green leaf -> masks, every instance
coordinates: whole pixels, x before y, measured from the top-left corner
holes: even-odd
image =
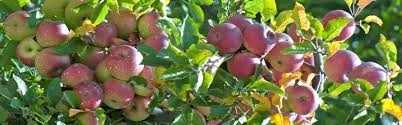
[[[395,46],[394,42],[387,40],[385,36],[382,34],[380,34],[380,38],[379,43],[376,44],[376,47],[377,49],[386,61],[389,66],[392,62],[397,62],[397,53],[398,55],[396,44]]]
[[[188,49],[191,45],[197,43],[199,39],[198,34],[199,36],[198,28],[199,26],[191,17],[187,16],[184,19],[184,25],[183,23],[181,32],[182,36],[182,47],[184,50]]]
[[[214,0],[194,0],[196,4],[201,5],[209,5],[213,4]]]
[[[104,125],[106,120],[106,116],[107,117],[105,113],[105,110],[101,108],[97,108],[94,113],[96,117],[97,117],[100,123],[100,125]]]
[[[285,49],[281,51],[281,53],[287,55],[298,54],[302,54],[315,52],[315,49],[311,42],[304,42],[302,43],[297,43],[293,44],[288,48]]]
[[[81,100],[80,99],[79,95],[75,93],[75,92],[71,90],[68,90],[63,92],[64,97],[71,106],[76,108],[79,107],[80,107]]]
[[[212,45],[211,44],[199,43],[200,44],[195,44],[191,45],[189,49],[187,51],[187,56],[189,56],[191,60],[192,63],[199,67],[203,66],[209,58],[213,56],[213,54],[217,51],[215,47]]]
[[[273,83],[263,80],[259,80],[255,82],[251,84],[250,84],[249,88],[251,89],[255,89],[261,91],[267,92],[271,92],[276,93],[281,95],[285,95],[285,92]]]
[[[250,0],[243,3],[243,8],[246,12],[246,16],[249,17],[253,18],[257,17],[255,16],[258,12],[262,12],[264,8],[263,0]]]
[[[326,41],[330,41],[334,38],[340,35],[341,32],[344,27],[348,25],[347,24],[353,19],[347,18],[343,18],[344,17],[340,18],[337,18],[329,21],[323,33],[323,39]]]
[[[396,92],[402,91],[402,84],[399,84],[391,86],[393,87],[394,91],[398,91]]]
[[[311,28],[317,39],[321,39],[322,38],[322,34],[324,30],[324,28],[320,20],[316,18],[315,18],[312,16],[309,15],[307,16],[310,22]]]
[[[229,115],[229,111],[230,107],[228,106],[223,105],[221,106],[214,106],[216,105],[210,107],[211,112],[209,116],[207,117],[210,119],[220,119],[224,118]]]
[[[106,16],[107,16],[109,7],[108,8],[108,3],[106,2],[101,3],[99,6],[97,6],[92,14],[91,21],[91,23],[92,21],[94,25],[97,25],[103,22],[104,21]],[[109,1],[111,0],[107,0]]]
[[[118,1],[119,0],[107,0],[108,7],[113,11],[118,11],[119,6]]]
[[[169,68],[160,76],[160,80],[173,80],[182,79],[191,74],[195,72],[191,69],[191,68],[183,66],[174,66]]]
[[[339,84],[341,85],[335,84],[333,85],[337,86],[333,89],[329,91],[329,94],[333,96],[337,96],[343,92],[343,91],[350,90],[351,87],[351,83],[346,83],[342,84]]]
[[[23,105],[21,101],[16,97],[13,97],[11,101],[10,106],[15,109],[20,109]]]
[[[203,75],[203,82],[201,86],[198,90],[199,93],[204,94],[208,93],[208,90],[213,81],[214,76],[210,73],[206,72],[204,72]]]
[[[61,55],[76,54],[85,53],[86,49],[85,50],[86,46],[85,43],[78,37],[73,37],[66,42],[62,44],[55,47],[52,52],[55,54]]]
[[[15,51],[18,43],[16,42],[18,41],[7,41],[7,42],[4,48],[3,49],[2,53],[0,55],[0,66],[3,67],[9,67],[12,62],[11,63],[11,59],[16,57],[16,53]]]
[[[370,119],[370,117],[366,116],[362,116],[364,117],[361,117],[357,119],[355,119],[348,124],[349,125],[364,125],[368,123]]]
[[[291,10],[285,10],[287,11],[283,11],[279,13],[277,17],[275,17],[275,20],[271,21],[271,25],[274,27],[272,27],[275,31],[276,32],[282,32],[286,29],[287,25],[288,25],[294,22],[295,21],[291,18],[288,17],[292,17],[293,13],[293,11]]]
[[[365,34],[369,34],[368,33],[370,29],[370,25],[369,25],[365,23],[363,24],[362,22],[359,26],[362,28],[365,33]]]
[[[18,86],[18,90],[21,95],[24,96],[26,94],[27,90],[28,90],[25,82],[24,83],[24,79],[23,81],[19,76],[13,74],[13,78],[15,82],[16,82]]]
[[[144,54],[146,54],[152,56],[156,55],[159,53],[157,51],[149,46],[145,45],[139,45],[135,47],[137,48],[136,49],[140,52]]]
[[[147,80],[143,77],[139,76],[132,76],[134,77],[130,77],[127,81],[127,83],[130,83],[136,85],[140,85],[146,87],[148,84]]]
[[[152,56],[147,56],[145,57],[144,57],[141,63],[142,64],[149,66],[157,67],[159,66],[168,67],[173,64],[172,63],[172,62],[168,60]]]
[[[381,81],[375,86],[376,87],[368,92],[368,93],[371,101],[375,102],[382,99],[386,93],[387,91],[387,82],[385,81]]]
[[[46,91],[48,99],[49,99],[52,104],[57,104],[62,97],[61,83],[62,83],[61,79],[59,78],[54,78],[50,83]]]
[[[181,33],[178,27],[174,21],[172,20],[174,19],[167,19],[166,18],[158,20],[158,24],[157,22],[158,27],[162,27],[165,31],[165,32],[169,34],[168,36],[171,43],[172,44],[177,47],[182,47],[181,42],[182,42],[181,39]]]
[[[310,23],[307,17],[307,15],[305,11],[305,9],[303,5],[297,2],[296,2],[295,6],[293,10],[292,18],[293,18],[295,22],[298,27],[298,29],[303,29],[301,30],[308,31],[310,28]]]
[[[264,2],[262,3],[264,7],[263,8],[262,12],[260,12],[262,17],[264,21],[266,21],[270,19],[276,15],[277,11],[276,4],[275,0],[261,0]]]
[[[1,105],[0,108],[0,123],[5,123],[6,122],[8,118],[8,114],[7,110],[5,110]]]
[[[192,3],[186,2],[186,4],[190,13],[190,15],[195,22],[200,23],[200,24],[204,22],[204,13],[201,7],[197,5]]]

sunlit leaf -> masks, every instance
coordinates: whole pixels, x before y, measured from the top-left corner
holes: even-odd
[[[376,1],[374,0],[359,0],[357,4],[360,9],[362,9],[369,5],[371,2]]]
[[[391,64],[391,62],[396,62],[397,60],[397,48],[395,44],[394,43],[394,42],[387,40],[385,36],[382,34],[380,34],[380,39],[378,43],[377,42],[376,47],[377,49],[380,53],[385,59],[388,64]]]
[[[309,15],[307,16],[310,22],[311,26],[311,28],[317,39],[321,39],[322,38],[322,34],[324,30],[324,28],[320,20],[316,18],[315,18],[312,16]]]
[[[83,36],[87,33],[89,32],[93,32],[95,30],[96,26],[91,20],[86,19],[86,20],[83,21],[82,25],[75,29],[74,32],[79,35],[82,36]],[[98,21],[99,24],[101,21]]]
[[[378,24],[380,26],[382,26],[383,22],[378,16],[374,15],[370,15],[368,16],[363,20],[368,23],[373,23],[371,22]]]
[[[13,74],[13,78],[15,82],[16,82],[18,86],[18,90],[23,97],[26,93],[28,89],[27,88],[25,81],[18,76]]]
[[[78,113],[85,112],[85,111],[79,109],[75,109],[71,108],[69,111],[69,117],[72,117],[78,114]]]
[[[346,43],[343,42],[345,41],[334,41],[330,43],[328,47],[329,54],[331,55],[335,54],[338,50],[344,50],[348,48],[350,46]]]
[[[280,113],[276,113],[270,116],[270,118],[271,123],[272,123],[276,125],[291,125],[291,123],[289,117],[290,116],[284,116]]]
[[[365,34],[369,34],[368,33],[370,30],[370,25],[366,24],[367,23],[363,23],[359,25],[363,30],[365,33]]]
[[[292,18],[293,18],[298,27],[301,27],[299,28],[305,31],[308,31],[310,28],[310,23],[308,19],[307,20],[307,15],[305,11],[305,9],[303,5],[297,2],[296,3],[296,4],[293,10]]]
[[[273,83],[263,80],[259,80],[253,83],[248,87],[251,89],[255,89],[260,91],[269,92],[277,93],[281,95],[285,95],[285,92],[281,89],[278,87]]]
[[[288,17],[291,17],[293,15],[293,11],[291,10],[285,10],[287,11],[283,11],[277,16],[273,22],[274,23],[273,27],[276,33],[277,32],[282,32],[286,29],[287,25],[288,25],[294,22],[295,21],[291,18]]]
[[[376,87],[368,92],[368,93],[371,101],[375,102],[383,98],[385,95],[387,91],[387,82],[385,81],[381,81],[375,86]]]
[[[353,0],[344,0],[348,6],[349,7],[351,7],[353,3]]]
[[[255,109],[258,111],[269,111],[271,107],[271,103],[268,97],[266,96],[262,96],[256,93],[252,93],[251,96],[253,98],[256,100],[260,101],[259,102],[256,106]]]
[[[288,83],[295,79],[300,79],[302,74],[301,72],[295,72],[293,73],[282,73],[282,77],[279,81],[280,85],[286,86]]]
[[[308,53],[315,52],[315,49],[312,43],[310,42],[304,42],[302,43],[297,43],[293,44],[288,48],[285,49],[281,51],[281,53],[286,55],[297,54],[303,54]]]
[[[330,91],[329,90],[329,94],[333,96],[337,96],[342,93],[342,92],[350,89],[351,88],[351,84],[349,83],[345,83],[343,84],[338,85],[335,89],[334,89]]]
[[[262,17],[264,21],[266,21],[272,18],[271,17],[271,16],[275,16],[277,12],[276,4],[275,0],[262,0],[263,3],[259,3],[262,4],[264,6],[262,12],[260,12]]]
[[[401,106],[397,105],[392,99],[388,98],[384,99],[382,99],[381,102],[382,111],[390,114],[396,118],[400,121],[402,121],[402,110]]]
[[[326,41],[330,41],[334,38],[338,36],[339,36],[339,35],[344,27],[348,25],[347,24],[352,20],[348,18],[335,18],[337,19],[330,20],[325,28],[324,32],[323,33],[323,39]]]
[[[392,62],[390,67],[391,73],[390,78],[396,78],[399,74],[401,70],[399,65],[395,62],[393,62],[393,64]]]

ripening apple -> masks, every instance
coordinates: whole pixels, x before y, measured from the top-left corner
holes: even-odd
[[[248,25],[243,32],[243,45],[244,45],[246,49],[255,54],[260,56],[264,55],[270,51],[275,46],[276,42],[276,37],[275,33],[270,27],[260,24],[250,24],[252,25]]]
[[[40,52],[41,48],[41,46],[32,38],[34,37],[27,37],[27,38],[21,41],[17,46],[16,51],[16,55],[19,60],[24,64],[30,66],[34,66],[35,64],[35,59],[36,55]]]
[[[380,65],[376,63],[372,62],[363,62],[363,63],[356,67],[352,69],[352,71],[348,74],[350,80],[353,80],[358,78],[363,79],[369,81],[374,86],[379,83],[378,82],[382,80],[382,81],[386,80],[387,76],[387,71]]]
[[[288,55],[282,54],[282,51],[292,46],[293,42],[293,41],[287,34],[281,33],[277,33],[279,34],[276,34],[277,39],[277,43],[276,44],[270,52],[265,56],[265,60],[269,62],[272,66],[274,68],[279,71],[283,73],[288,73],[293,72],[299,70],[302,65],[304,61],[304,55],[302,54],[290,54]]]
[[[119,45],[121,46],[116,46],[111,48],[109,53],[105,59],[106,63],[106,68],[111,72],[112,76],[118,79],[123,80],[127,80],[132,76],[138,76],[142,71],[144,67],[144,65],[140,64],[142,62],[143,58],[142,54],[135,48],[133,46],[125,45]]]
[[[156,35],[157,34],[162,35],[166,35],[166,34],[163,29],[157,26],[157,21],[162,18],[161,17],[158,12],[154,11],[152,11],[150,12],[145,14],[140,17],[138,21],[138,30],[142,38],[146,38],[152,35]]]
[[[30,18],[30,14],[28,12],[24,11],[16,11],[7,16],[7,17],[4,22],[4,29],[6,33],[11,39],[16,41],[20,41],[26,38],[27,37],[34,35],[36,31],[36,27],[30,27],[28,24],[28,19]]]
[[[112,39],[117,37],[117,27],[113,24],[109,22],[104,22],[96,26],[94,38],[95,38],[94,43],[95,46],[103,48],[106,47],[110,46]]]
[[[89,52],[85,54],[80,60],[81,63],[87,65],[89,68],[94,69],[95,69],[99,62],[100,63],[103,59],[104,61],[104,59],[106,55],[104,51],[103,50],[103,49],[95,47],[88,47],[87,50],[88,48],[87,52]]]
[[[325,29],[330,21],[337,18],[350,18],[351,20],[342,30],[339,36],[335,37],[334,40],[336,41],[340,41],[345,40],[351,37],[353,34],[355,30],[356,26],[356,24],[353,17],[348,13],[346,11],[340,10],[334,10],[329,12],[323,17],[323,21],[322,22]]]
[[[207,38],[208,42],[218,48],[218,50],[222,53],[233,53],[239,50],[242,44],[242,40],[243,38],[241,30],[235,25],[230,23],[224,23],[215,26],[209,30]]]
[[[101,125],[100,121],[99,120],[93,111],[89,111],[87,112],[83,112],[79,113],[76,115],[75,116],[80,124],[81,125]]]
[[[74,87],[74,92],[78,94],[80,98],[80,108],[86,110],[95,110],[101,104],[103,96],[103,92],[102,89],[96,82],[92,81],[85,81],[78,84]]]
[[[43,11],[44,15],[44,17],[49,19],[56,20],[64,19],[65,11],[66,6],[69,4],[69,0],[45,0],[44,2],[41,10]]]
[[[70,28],[74,29],[82,25],[82,23],[85,19],[90,18],[91,18],[93,12],[96,9],[91,6],[87,5],[84,4],[88,4],[90,2],[97,2],[100,0],[70,0],[69,4],[66,6],[65,11],[65,16],[64,20],[67,26]],[[79,8],[78,12],[77,13],[77,8]]]
[[[59,55],[53,54],[53,48],[47,48],[42,50],[36,55],[35,60],[35,66],[38,70],[41,75],[45,77],[55,77],[60,75],[66,67],[67,68],[70,64],[70,57],[67,55]]]
[[[294,86],[290,86],[285,89],[285,90],[287,94],[287,104],[293,112],[294,111],[296,114],[301,115],[305,115],[315,111],[318,107],[319,101],[319,97],[317,93],[311,86],[300,85],[296,85]]]
[[[230,73],[234,76],[238,78],[245,78],[253,75],[255,71],[258,64],[260,64],[260,59],[255,55],[251,53],[238,53],[228,61],[227,68]]]
[[[110,108],[117,109],[121,109],[126,108],[133,99],[134,98],[134,94],[133,87],[129,84],[123,81],[115,79],[110,79],[106,81],[105,81],[103,85],[103,103],[110,107]]]
[[[64,85],[69,87],[73,87],[82,82],[87,81],[93,81],[95,77],[95,72],[90,69],[90,68],[83,64],[77,63],[72,65],[67,68],[62,72],[61,77],[62,80]]]
[[[241,31],[244,31],[247,26],[253,24],[252,20],[248,18],[244,17],[240,15],[234,15],[230,17],[229,17],[226,22],[229,23],[236,25],[239,29],[240,28]]]
[[[38,43],[43,47],[50,47],[58,45],[64,43],[69,37],[69,32],[70,32],[68,28],[64,23],[55,21],[46,21],[39,24],[38,29],[36,33],[36,38]]]
[[[107,80],[112,79],[113,77],[111,73],[107,68],[106,66],[106,62],[107,61],[103,60],[96,66],[96,77],[98,81],[98,82],[102,83],[106,81]]]
[[[143,44],[147,45],[155,50],[159,52],[162,49],[166,49],[169,45],[168,37],[165,35],[152,35],[144,39]]]
[[[148,111],[148,106],[150,102],[150,99],[146,97],[138,96],[136,96],[127,107],[123,109],[123,115],[128,119],[132,121],[140,121],[144,120],[150,116],[150,114]]]
[[[349,80],[348,75],[354,68],[361,64],[361,62],[360,58],[356,54],[351,51],[347,50],[339,50],[336,52],[331,56],[324,62],[324,72],[325,74],[328,78],[330,80],[337,83],[343,83],[348,81]]]
[[[145,65],[144,64],[144,68],[141,74],[139,75],[146,79],[148,83],[148,87],[152,88],[156,88],[160,87],[160,85],[165,81],[159,80],[158,79],[159,77],[166,69],[162,67],[153,67]],[[164,71],[161,71],[162,70]]]
[[[129,9],[128,8],[120,7],[119,10],[119,12],[112,11],[109,16],[109,21],[117,27],[118,35],[120,37],[124,38],[128,38],[131,32],[136,32],[137,30],[137,17],[135,13]]]

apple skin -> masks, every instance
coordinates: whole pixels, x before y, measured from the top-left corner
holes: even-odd
[[[99,120],[93,111],[89,111],[87,112],[83,112],[79,113],[75,116],[80,124],[83,125],[101,125],[100,121]]]
[[[304,62],[300,69],[301,74],[302,72],[301,80],[306,81],[308,80],[308,76],[312,73],[314,73],[314,58],[313,54],[306,54],[304,57]]]
[[[324,63],[324,72],[325,74],[328,78],[330,80],[337,83],[343,83],[348,81],[349,80],[348,75],[352,70],[354,68],[361,64],[361,62],[360,58],[356,54],[351,51],[347,50],[338,50],[338,51],[327,59]]]
[[[33,38],[34,37],[28,37],[20,42],[17,46],[16,51],[16,55],[19,60],[24,64],[30,66],[34,66],[35,64],[35,58],[38,53],[39,53],[42,48],[41,47]]]
[[[76,92],[79,96],[81,101],[80,105],[81,109],[88,110],[95,110],[101,104],[103,96],[103,91],[101,87],[96,82],[92,81],[85,81],[78,84],[74,87],[74,92]]]
[[[243,44],[246,49],[253,53],[261,56],[264,55],[270,51],[275,46],[276,42],[276,36],[272,29],[270,27],[259,24],[250,24],[252,25],[248,25],[243,32]]]
[[[234,76],[238,78],[245,78],[253,75],[257,66],[260,62],[260,59],[255,55],[251,53],[247,53],[241,53],[237,54],[228,61],[227,68],[230,73]]]
[[[89,68],[94,69],[95,69],[99,62],[100,63],[103,59],[104,61],[104,59],[106,55],[104,51],[103,50],[103,49],[95,47],[90,47],[87,49],[89,49],[87,54],[83,56],[81,60],[79,61],[83,64],[87,65]]]
[[[107,68],[106,66],[106,62],[107,61],[103,60],[96,66],[96,76],[97,80],[101,83],[105,82],[105,81],[113,78],[112,74],[111,73]]]
[[[329,21],[334,19],[343,17],[344,18],[348,18],[352,19],[342,30],[339,36],[335,37],[334,40],[336,41],[340,41],[345,40],[351,37],[353,34],[355,30],[356,26],[356,24],[353,17],[348,13],[346,11],[340,10],[334,10],[329,12],[323,17],[323,21],[322,22],[325,29],[329,22]]]
[[[382,81],[386,80],[387,74],[386,70],[380,65],[376,63],[372,62],[363,62],[363,63],[353,69],[349,74],[349,79],[352,80],[359,78],[362,79],[369,81],[371,84],[375,86],[379,81],[384,80]]]
[[[117,27],[118,35],[119,37],[124,38],[128,38],[131,32],[136,32],[137,30],[137,17],[134,12],[128,9],[129,8],[120,7],[119,10],[119,12],[112,11],[109,16],[109,21]]]
[[[275,69],[272,69],[273,80],[274,80],[276,85],[279,87],[281,86],[280,81],[282,79],[282,75],[283,73]]]
[[[288,31],[288,35],[292,38],[294,42],[299,43],[301,43],[305,41],[304,35],[303,37],[302,35],[297,33],[297,26],[294,22],[293,24],[291,24]]]
[[[42,7],[42,10],[44,14],[44,17],[50,19],[55,20],[59,20],[64,18],[65,13],[65,9],[67,5],[68,5],[70,0],[45,0]]]
[[[57,55],[52,53],[53,49],[54,48],[47,48],[40,51],[35,58],[35,66],[38,70],[41,75],[45,77],[55,77],[60,75],[64,69],[70,66],[70,57],[67,55]]]
[[[67,26],[70,28],[74,29],[82,25],[82,23],[86,18],[90,18],[91,17],[94,10],[94,8],[90,7],[84,7],[80,8],[79,12],[77,13],[73,10],[83,5],[84,4],[91,2],[97,2],[100,0],[94,0],[96,1],[90,0],[70,0],[69,4],[66,6],[65,11],[65,18],[64,20]]]
[[[148,87],[153,88],[159,88],[163,81],[162,80],[158,80],[158,76],[162,75],[161,74],[160,72],[159,75],[157,70],[162,70],[165,68],[162,69],[162,67],[153,67],[145,65],[144,64],[144,68],[141,74],[139,75],[146,79],[148,83]]]
[[[119,45],[121,46],[116,46],[111,48],[109,53],[106,58],[106,68],[111,72],[112,76],[118,79],[123,80],[127,80],[132,76],[138,76],[142,71],[144,67],[144,65],[139,64],[142,62],[143,58],[142,54],[135,48],[131,46],[127,45]]]
[[[318,107],[319,103],[319,98],[317,93],[312,87],[303,85],[300,85],[296,86],[290,86],[285,89],[285,90],[287,94],[287,104],[293,112],[294,111],[296,114],[301,115],[305,115],[315,111]]]
[[[239,50],[242,44],[242,40],[243,38],[241,30],[235,25],[230,23],[224,23],[215,26],[209,30],[207,38],[208,42],[218,48],[218,50],[222,53],[233,53]]]
[[[169,44],[168,37],[164,35],[154,35],[150,36],[144,39],[143,43],[146,45],[147,45],[155,50],[159,52],[161,49],[165,49],[168,48]]]
[[[72,65],[67,68],[62,72],[61,77],[62,80],[64,85],[70,87],[74,87],[78,84],[85,81],[93,81],[95,77],[95,72],[90,69],[90,68],[83,64],[77,63]]]
[[[157,21],[162,17],[156,11],[152,11],[150,12],[145,14],[140,17],[138,21],[138,30],[142,38],[146,38],[152,35],[158,34],[163,35],[167,35],[163,29],[157,26]]]
[[[39,23],[38,29],[36,33],[37,42],[43,47],[50,47],[58,45],[64,43],[69,37],[69,30],[67,26],[63,23],[61,22],[51,21],[47,21],[40,24]]]
[[[27,37],[34,35],[36,31],[36,27],[30,27],[28,24],[28,19],[30,18],[30,14],[28,12],[24,11],[16,11],[7,16],[7,17],[4,22],[4,29],[6,33],[11,39],[16,41],[20,41],[26,38]]]
[[[148,106],[150,102],[150,99],[146,97],[138,96],[136,96],[127,107],[123,109],[123,115],[128,119],[132,121],[140,121],[144,120],[150,116],[150,114],[148,111]]]
[[[299,70],[302,65],[304,61],[304,55],[302,54],[298,54],[286,55],[282,54],[282,52],[281,51],[287,48],[291,47],[292,43],[293,45],[293,40],[287,35],[283,33],[280,33],[276,34],[277,39],[277,43],[276,44],[270,52],[265,56],[265,60],[269,62],[272,66],[274,68],[279,71],[283,73],[288,73],[293,72]]]
[[[95,36],[94,45],[102,48],[110,46],[112,39],[117,37],[117,27],[113,24],[108,22],[104,22],[96,26],[95,32]]]
[[[105,81],[103,85],[103,103],[110,107],[110,108],[117,109],[121,109],[126,108],[133,99],[134,98],[134,94],[133,87],[129,84],[123,81],[115,79],[110,79],[106,81]]]
[[[248,25],[249,25],[253,24],[252,20],[248,18],[244,17],[240,15],[234,15],[230,17],[229,17],[226,22],[229,23],[236,25],[239,29],[240,28],[241,31],[244,31]]]

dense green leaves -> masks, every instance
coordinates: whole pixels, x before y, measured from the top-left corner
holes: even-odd
[[[54,79],[50,82],[47,91],[46,89],[47,96],[49,100],[52,104],[55,104],[59,102],[59,101],[62,97],[61,83],[62,82],[60,78],[56,78]]]
[[[64,91],[63,94],[63,95],[66,100],[70,105],[71,107],[75,107],[76,108],[80,106],[80,102],[81,102],[79,97],[78,94],[77,95],[74,91],[70,90],[66,90],[68,91]]]
[[[69,40],[53,49],[53,53],[56,54],[60,55],[77,54],[81,55],[85,53],[86,51],[86,46],[84,42],[78,37],[74,37],[70,39]]]
[[[246,2],[245,1],[243,8],[246,12],[246,16],[254,18],[254,16],[255,18],[257,13],[261,13],[261,15],[264,21],[271,19],[271,17],[276,15],[277,11],[276,4],[275,0],[250,0]]]
[[[276,93],[281,95],[285,95],[285,92],[281,89],[278,87],[273,83],[263,80],[259,80],[255,82],[251,84],[250,84],[249,88],[251,89],[255,89],[259,91],[271,92]]]

